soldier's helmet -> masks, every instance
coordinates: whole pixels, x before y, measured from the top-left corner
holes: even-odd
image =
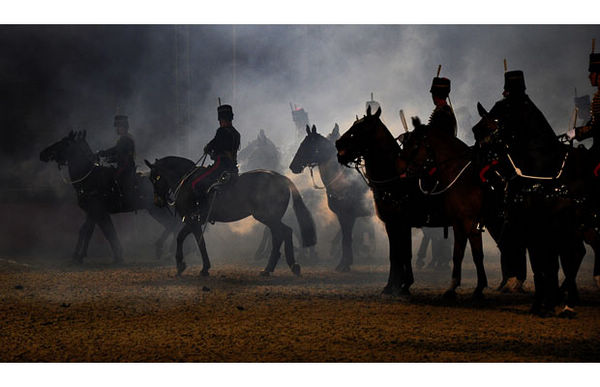
[[[449,79],[444,77],[434,77],[431,86],[430,91],[434,96],[442,98],[447,98],[451,90],[451,83]]]
[[[510,93],[516,94],[524,92],[526,88],[525,84],[524,75],[523,71],[517,70],[513,71],[508,71],[504,73],[504,77],[505,81],[504,86],[504,90]]]
[[[231,105],[225,105],[220,105],[217,110],[218,112],[218,120],[223,120],[232,121],[234,116],[233,112],[232,107]]]
[[[116,115],[114,118],[114,127],[119,127],[127,129],[129,129],[128,116],[124,115]]]

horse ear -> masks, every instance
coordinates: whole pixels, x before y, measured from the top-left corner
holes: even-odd
[[[312,134],[316,134],[317,130],[316,126],[313,124],[312,129]]]
[[[488,113],[484,107],[482,106],[480,102],[477,103],[477,108],[479,115],[483,118],[487,116],[488,114]]]
[[[151,164],[148,160],[144,159],[145,164],[151,169],[153,168],[153,164]]]
[[[306,131],[309,136],[311,134],[309,125],[307,123],[306,127]]]
[[[367,116],[371,116],[371,108],[370,104],[367,108],[367,112],[366,110]]]
[[[375,113],[375,117],[378,118],[379,118],[379,117],[381,114],[381,107],[379,107]]]

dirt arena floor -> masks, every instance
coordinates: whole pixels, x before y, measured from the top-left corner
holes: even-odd
[[[450,272],[439,274],[429,270],[417,271],[411,300],[381,297],[380,292],[387,279],[387,264],[356,266],[354,273],[338,274],[329,266],[303,266],[303,276],[295,278],[282,262],[271,278],[258,277],[260,266],[254,263],[222,264],[214,261],[211,277],[200,277],[200,265],[191,264],[182,278],[176,278],[173,264],[130,263],[117,267],[105,263],[107,259],[88,262],[82,266],[40,265],[34,260],[15,262],[3,256],[0,265],[0,362],[400,362],[596,362],[600,360],[600,291],[593,287],[589,265],[583,267],[579,277],[582,300],[576,319],[540,318],[528,315],[532,295],[531,280],[526,281],[526,294],[505,294],[487,288],[485,304],[473,304],[469,298],[474,286],[472,262],[465,261],[465,280],[455,303],[445,302],[441,297]],[[499,267],[488,263],[490,285],[498,285]]]

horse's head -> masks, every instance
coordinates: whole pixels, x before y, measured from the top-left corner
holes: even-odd
[[[498,134],[500,125],[498,120],[491,117],[484,107],[478,102],[477,107],[481,119],[472,129],[476,141],[480,144],[484,143],[488,143],[492,140],[494,136]]]
[[[154,165],[145,159],[144,161],[146,165],[150,168],[150,174],[149,178],[153,186],[154,194],[154,204],[158,207],[165,207],[168,202],[168,197],[170,190],[170,186],[166,177],[164,169],[161,164],[160,160],[156,159]]]
[[[74,157],[81,153],[85,156],[94,156],[85,140],[86,132],[77,132],[71,131],[67,136],[46,148],[40,152],[40,160],[46,162],[55,161],[60,166],[66,165]]]
[[[317,132],[317,128],[314,124],[311,129],[307,124],[306,129],[307,135],[300,145],[289,167],[293,173],[298,174],[302,172],[305,167],[313,166],[326,161],[333,156],[334,150],[330,141]]]
[[[370,105],[367,109],[367,114],[362,118],[355,121],[351,128],[346,131],[335,143],[337,150],[337,156],[338,160],[341,164],[346,165],[357,160],[366,155],[371,147],[376,136],[375,130],[381,122],[379,118],[381,111],[381,107],[372,115]]]

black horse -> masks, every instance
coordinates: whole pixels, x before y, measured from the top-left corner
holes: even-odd
[[[291,171],[296,174],[300,173],[307,167],[311,168],[318,166],[322,182],[326,191],[328,207],[337,217],[341,227],[342,237],[342,258],[335,270],[342,272],[350,271],[353,261],[352,234],[356,218],[372,216],[373,212],[366,199],[368,187],[351,171],[343,167],[337,162],[335,145],[325,137],[318,133],[316,128],[313,124],[312,130],[306,126],[307,135],[300,145],[290,165]]]
[[[372,189],[378,216],[385,224],[390,246],[390,270],[388,282],[383,293],[393,293],[408,294],[410,285],[414,282],[411,261],[412,254],[411,227],[430,227],[453,226],[455,239],[453,258],[455,265],[451,287],[444,294],[449,297],[454,297],[456,288],[460,283],[460,263],[463,257],[467,239],[469,239],[478,274],[478,282],[473,297],[480,298],[487,282],[483,265],[483,252],[480,232],[477,228],[477,197],[465,190],[463,184],[456,184],[444,195],[425,195],[418,179],[406,173],[406,160],[400,159],[401,150],[399,144],[379,118],[381,111],[380,107],[373,115],[369,106],[366,116],[356,121],[352,126],[336,143],[339,162],[345,165],[364,159],[365,175]],[[456,207],[461,196],[469,197],[471,208],[463,212],[464,206]]]
[[[591,175],[586,167],[586,150],[564,146],[553,168],[531,172],[535,165],[525,156],[519,157],[515,151],[511,156],[511,147],[502,142],[502,123],[490,116],[480,103],[477,108],[482,119],[473,129],[483,149],[496,156],[484,169],[493,170],[505,188],[504,211],[506,219],[503,228],[502,239],[507,246],[516,245],[526,246],[529,250],[536,291],[535,300],[532,310],[539,313],[552,313],[552,309],[558,302],[558,257],[561,264],[565,278],[561,289],[567,293],[566,307],[562,314],[570,315],[570,311],[578,302],[578,293],[576,283],[576,276],[585,252],[581,241],[586,241],[593,248],[595,255],[594,277],[600,274],[600,240],[596,231],[588,225],[589,215],[586,204]],[[525,142],[518,145],[526,149],[534,144]]]
[[[152,185],[148,179],[136,175],[136,183],[137,189],[133,206],[123,206],[119,189],[115,186],[114,175],[115,169],[111,167],[100,166],[97,162],[97,158],[91,150],[85,138],[86,132],[71,132],[66,137],[44,149],[40,154],[40,160],[44,162],[56,161],[59,167],[67,165],[69,173],[69,179],[77,194],[78,205],[86,214],[86,219],[79,232],[79,236],[73,257],[74,261],[81,263],[87,255],[88,245],[97,223],[110,244],[115,262],[122,262],[122,248],[111,218],[110,214],[125,212],[131,212],[141,209],[147,210],[152,217],[162,224],[165,230],[155,244],[157,259],[161,256],[164,242],[170,233],[174,233],[179,224],[179,220],[175,218],[165,209],[159,209],[153,203],[153,194]]]
[[[184,240],[190,233],[194,234],[202,255],[203,262],[202,275],[208,275],[210,264],[204,240],[202,227],[207,222],[233,222],[252,216],[271,230],[272,236],[272,250],[267,266],[260,274],[267,275],[273,272],[280,256],[280,250],[283,243],[287,263],[294,274],[300,275],[300,266],[295,262],[292,235],[292,229],[281,221],[289,205],[290,191],[293,201],[293,206],[301,231],[303,246],[311,246],[316,244],[316,234],[314,221],[293,182],[283,175],[267,170],[255,170],[241,174],[222,186],[211,187],[208,194],[209,204],[206,213],[198,214],[196,198],[192,188],[192,180],[205,172],[206,167],[198,167],[191,161],[184,158],[171,156],[156,160],[154,164],[144,160],[151,170],[151,180],[154,185],[155,202],[159,207],[172,203],[175,207],[177,212],[184,217],[185,225],[177,237],[177,249],[176,253],[178,276],[186,269],[182,248]],[[173,195],[173,202],[169,201]]]

